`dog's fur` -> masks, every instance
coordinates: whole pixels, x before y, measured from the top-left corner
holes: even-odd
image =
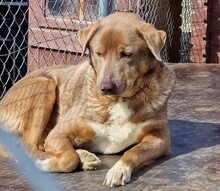
[[[129,13],[115,13],[80,31],[79,40],[83,48],[83,55],[89,49],[89,59],[78,65],[51,67],[34,71],[15,84],[7,93],[0,102],[0,121],[7,131],[21,136],[22,143],[25,147],[39,169],[48,172],[71,172],[81,163],[84,169],[91,170],[98,167],[100,160],[92,152],[107,154],[117,153],[127,148],[131,147],[109,171],[103,184],[112,187],[130,182],[131,174],[139,168],[150,163],[161,156],[170,154],[170,138],[167,121],[167,102],[174,84],[175,78],[171,70],[166,67],[161,60],[160,52],[164,45],[166,36],[165,32],[157,30],[151,25],[142,20],[139,16]]]

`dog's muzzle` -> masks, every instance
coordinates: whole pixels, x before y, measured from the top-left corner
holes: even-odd
[[[102,94],[107,95],[112,95],[116,94],[116,84],[112,82],[107,82],[103,81],[100,85],[100,89]]]

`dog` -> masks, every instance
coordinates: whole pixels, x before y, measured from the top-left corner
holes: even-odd
[[[84,170],[92,170],[99,167],[101,160],[93,153],[114,154],[121,151],[125,151],[119,161],[108,171],[103,184],[108,187],[124,185],[130,181],[132,173],[142,167],[151,163],[156,159],[162,156],[169,155],[171,151],[170,146],[171,142],[168,125],[167,108],[167,103],[175,83],[175,74],[162,61],[160,53],[165,43],[166,35],[164,31],[158,30],[133,13],[114,13],[79,31],[79,41],[82,46],[82,56],[88,51],[90,56],[80,64],[76,65],[56,66],[39,69],[29,74],[16,83],[6,94],[0,102],[0,122],[6,131],[21,137],[21,143],[33,159],[36,166],[41,170],[47,172],[73,172],[80,163]]]

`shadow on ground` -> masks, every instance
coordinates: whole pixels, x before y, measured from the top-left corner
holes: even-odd
[[[166,157],[162,157],[154,162],[154,163],[144,168],[137,172],[133,178],[133,181],[136,181],[137,179],[148,171],[155,167],[160,165],[165,162],[180,156],[182,155],[186,155],[198,150],[201,149],[209,148],[218,145],[220,145],[220,124],[218,123],[202,123],[189,121],[179,120],[169,120],[169,125],[172,143],[171,144],[172,151],[171,155]]]

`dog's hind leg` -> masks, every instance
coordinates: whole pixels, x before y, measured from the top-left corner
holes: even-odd
[[[40,150],[39,149],[39,144],[43,133],[51,116],[52,111],[54,106],[56,95],[56,83],[52,79],[44,77],[38,77],[35,82],[37,85],[34,89],[30,89],[30,96],[23,102],[29,103],[29,107],[27,113],[23,116],[22,133],[22,143],[26,148],[28,152],[33,158],[38,157],[46,154]],[[25,105],[22,106],[25,107]]]
[[[56,82],[52,79],[48,77],[40,76],[32,78],[25,78],[13,86],[3,98],[0,104],[0,120],[4,126],[4,130],[21,136],[21,141],[22,145],[26,148],[29,155],[34,158],[40,155],[44,155],[45,153],[39,150],[39,144],[40,140],[49,120],[55,101]]]
[[[63,134],[54,134],[51,137],[49,133],[49,138],[52,138],[50,143],[46,142],[44,148],[45,146],[45,156],[42,156],[36,159],[35,164],[38,169],[45,172],[71,172],[76,169],[80,162],[79,157],[75,150],[73,149],[71,141],[68,136],[65,135],[65,133]]]
[[[81,162],[82,168],[86,170],[92,170],[97,168],[100,164],[100,160],[96,156],[91,153],[87,152],[84,150],[79,150],[77,151],[73,148],[81,148],[85,146],[91,142],[96,136],[94,131],[88,126],[84,120],[79,118],[75,119],[70,119],[71,121],[65,119],[60,122],[51,130],[46,139],[44,147],[46,153],[50,153],[52,155],[47,157],[37,159],[35,163],[38,168],[43,171],[50,172],[70,172],[74,170]]]

